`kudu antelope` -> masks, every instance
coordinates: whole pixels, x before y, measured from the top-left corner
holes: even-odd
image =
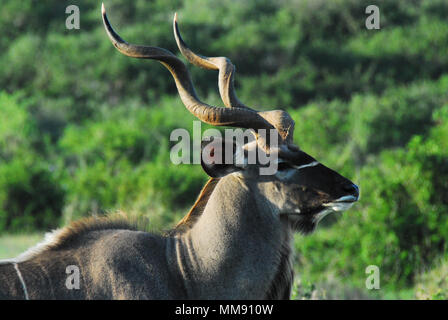
[[[47,241],[14,259],[2,262],[0,266],[0,298],[61,299],[289,299],[293,278],[291,255],[291,241],[294,232],[309,233],[328,212],[345,210],[358,200],[359,190],[352,182],[318,162],[292,143],[294,123],[288,113],[281,111],[259,112],[246,106],[236,97],[233,84],[234,67],[228,59],[223,57],[210,58],[197,55],[190,50],[180,36],[177,23],[174,18],[174,34],[180,51],[189,62],[206,69],[219,70],[219,86],[220,94],[226,108],[214,107],[199,101],[184,63],[172,53],[164,49],[130,44],[121,39],[111,27],[103,6],[102,15],[107,33],[114,46],[123,54],[131,57],[158,60],[171,72],[184,105],[195,116],[202,121],[213,125],[252,129],[257,139],[234,151],[244,154],[255,148],[260,152],[278,153],[278,172],[273,175],[260,175],[258,163],[241,165],[229,164],[203,163],[204,170],[211,176],[191,210],[170,233],[162,235],[150,234],[134,228],[127,222],[108,218],[81,220],[49,235]],[[80,288],[71,290],[66,287],[66,268],[70,265],[78,266],[80,271]],[[262,129],[275,129],[280,144],[273,146],[270,139],[257,134]],[[224,141],[214,140],[204,146],[217,150],[224,147]]]

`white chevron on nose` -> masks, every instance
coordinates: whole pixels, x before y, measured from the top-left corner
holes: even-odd
[[[308,167],[312,167],[317,165],[320,164],[318,161],[314,161],[312,162],[304,165],[298,166],[296,166],[292,165],[292,167],[298,170]]]

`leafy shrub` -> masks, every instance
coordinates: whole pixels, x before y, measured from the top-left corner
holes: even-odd
[[[306,283],[331,274],[340,288],[364,288],[365,265],[379,264],[385,287],[409,285],[415,275],[433,261],[445,249],[448,226],[445,217],[447,202],[447,116],[448,62],[447,58],[448,28],[445,20],[448,4],[445,0],[404,1],[386,0],[378,2],[381,12],[381,31],[365,30],[365,6],[376,3],[367,0],[221,1],[195,0],[186,2],[161,0],[129,2],[110,0],[107,4],[112,23],[123,37],[133,43],[156,45],[179,54],[170,27],[174,11],[178,12],[182,34],[192,49],[207,56],[228,56],[237,67],[236,87],[241,100],[257,109],[285,108],[296,121],[295,140],[304,150],[361,185],[362,200],[342,218],[328,216],[316,234],[304,239],[297,237],[298,261]],[[168,71],[156,62],[128,58],[115,51],[102,28],[99,2],[84,0],[79,5],[82,18],[80,30],[66,30],[64,24],[66,1],[24,1],[3,0],[0,15],[0,71],[0,203],[0,231],[48,229],[85,215],[117,209],[131,211],[149,218],[153,227],[162,228],[172,225],[194,200],[206,177],[199,166],[174,165],[169,162],[170,134],[174,128],[187,128],[191,134],[193,117],[182,106]],[[188,65],[199,96],[210,104],[222,106],[217,89],[217,73]],[[313,291],[307,286],[299,287],[299,296],[309,297]]]
[[[26,103],[20,104],[18,95],[10,96],[0,91],[0,112],[2,116],[0,120],[0,231],[16,231],[53,228],[58,226],[64,203],[64,193],[57,181],[51,165],[32,149],[35,143],[36,127],[26,108]]]
[[[436,260],[432,268],[429,268],[417,276],[416,283],[417,281],[416,289],[416,293],[415,298],[423,300],[444,300],[448,299],[448,264],[446,256],[445,256],[440,259]]]
[[[36,159],[25,158],[25,159],[16,158],[7,164],[4,163],[0,164],[0,230],[11,232],[38,230],[48,230],[59,226],[61,216],[64,203],[64,193],[55,179],[54,175],[46,166],[42,161],[36,163]]]
[[[301,239],[295,243],[301,255],[298,260],[307,268],[312,268],[314,274],[330,271],[341,277],[351,275],[361,287],[365,278],[364,269],[369,265],[376,265],[380,266],[382,286],[392,288],[412,283],[414,276],[446,250],[448,235],[447,199],[448,185],[448,155],[446,145],[446,139],[448,127],[448,105],[434,112],[434,122],[438,124],[432,129],[426,138],[419,135],[414,136],[405,149],[387,150],[370,160],[362,169],[358,178],[361,188],[361,201],[348,213],[332,225],[331,229],[319,232],[313,237]]]
[[[67,203],[69,219],[113,208],[137,209],[151,217],[154,202],[166,209],[166,213],[192,204],[206,178],[200,167],[187,165],[175,165],[170,162],[170,132],[179,127],[188,129],[191,135],[193,117],[189,114],[177,99],[164,99],[156,108],[143,108],[137,104],[105,112],[93,121],[89,121],[81,125],[67,127],[59,143],[65,159],[61,171],[65,172],[65,184],[69,194]],[[184,113],[183,117],[176,116],[180,113]]]
[[[448,100],[448,79],[445,75],[435,82],[416,82],[409,86],[397,87],[386,90],[382,96],[368,95],[355,95],[348,104],[338,100],[327,102],[319,101],[308,105],[298,110],[291,110],[291,114],[296,121],[295,140],[304,150],[315,156],[320,160],[348,175],[353,174],[354,170],[358,170],[364,165],[368,158],[378,154],[382,151],[392,148],[404,147],[414,135],[419,134],[425,136],[435,123],[432,117],[433,112],[441,108]]]

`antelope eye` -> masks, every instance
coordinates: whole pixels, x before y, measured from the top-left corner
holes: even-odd
[[[280,171],[289,169],[292,167],[288,164],[290,163],[284,162],[282,162],[278,164],[278,170]]]

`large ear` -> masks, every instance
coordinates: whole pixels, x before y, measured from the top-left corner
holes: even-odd
[[[239,164],[235,155],[237,154],[241,155],[242,153],[241,147],[238,147],[237,144],[231,141],[216,137],[210,137],[211,140],[206,140],[202,141],[201,149],[201,164],[204,170],[210,177],[219,178],[232,173],[243,170],[243,166]]]

